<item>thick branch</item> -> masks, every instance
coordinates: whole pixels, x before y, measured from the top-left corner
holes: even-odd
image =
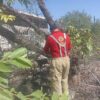
[[[54,24],[54,21],[51,16],[47,8],[46,9],[46,4],[45,6],[44,0],[37,0],[38,2],[39,7],[41,10],[47,21],[47,22],[50,26],[51,28]]]
[[[5,5],[2,5],[3,12],[4,10],[6,12],[7,11],[13,14],[17,17],[18,17],[22,20],[29,24],[30,26],[34,28],[35,32],[39,34],[44,33],[46,33],[44,31],[40,29],[32,22],[25,16],[24,16],[19,13],[17,12],[19,11],[14,10],[14,9],[9,7]]]
[[[1,35],[8,39],[9,40],[10,40],[19,44],[22,46],[27,48],[31,50],[35,50],[37,48],[33,45],[33,41],[29,40],[23,36],[20,36],[20,37],[14,33],[5,28],[1,26],[0,27],[0,35]]]

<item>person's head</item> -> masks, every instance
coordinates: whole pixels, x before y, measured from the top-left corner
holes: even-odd
[[[57,25],[56,24],[52,24],[54,25],[50,26],[50,30],[51,32],[55,30],[56,28],[57,30]]]
[[[50,30],[51,32],[55,31],[59,31],[63,32],[63,29],[59,27],[55,24],[54,23],[51,27],[50,25]]]

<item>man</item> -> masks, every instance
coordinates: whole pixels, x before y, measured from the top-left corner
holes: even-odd
[[[62,30],[56,27],[52,27],[51,30],[51,35],[48,36],[46,42],[44,49],[44,50],[46,54],[51,54],[52,58],[51,64],[51,68],[50,73],[51,71],[51,75],[52,81],[51,79],[52,84],[51,88],[52,92],[55,92],[59,94],[60,95],[62,95],[62,93],[66,93],[68,96],[68,77],[70,65],[69,52],[70,54],[71,44],[69,35],[63,33]]]

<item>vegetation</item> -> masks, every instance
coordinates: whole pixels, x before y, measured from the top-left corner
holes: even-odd
[[[79,59],[81,58],[82,59],[88,55],[90,55],[94,49],[93,42],[97,48],[98,45],[97,51],[98,49],[100,52],[99,38],[98,38],[100,35],[100,21],[99,19],[95,19],[91,20],[91,16],[84,12],[75,11],[70,13],[69,13],[57,21],[58,25],[59,23],[61,27],[64,27],[64,30],[68,30],[69,31],[72,42],[73,47],[71,56],[76,58]],[[49,98],[47,95],[47,93],[44,93],[42,89],[40,90],[38,90],[30,94],[24,95],[23,93],[15,91],[15,89],[11,89],[8,85],[8,77],[11,72],[16,69],[29,69],[34,66],[32,66],[33,62],[32,62],[28,59],[27,50],[26,48],[24,48],[16,49],[15,50],[16,46],[14,51],[4,52],[0,60],[0,100],[12,100],[16,99],[21,100],[49,100]],[[16,16],[28,24],[34,29],[36,33],[42,33],[38,35],[42,36],[43,31],[39,30],[36,25],[33,24],[30,20],[25,17],[21,15],[16,11],[9,7],[7,6],[12,6],[10,5],[17,1],[15,0],[8,0],[4,1],[7,5],[6,6],[4,5],[3,4],[3,0],[0,1],[2,1],[0,4],[2,4],[3,7],[0,8],[0,19],[2,23],[0,23],[0,35],[1,35],[5,37],[9,40],[17,43],[17,46],[23,46],[28,48],[28,49],[35,50],[32,48],[37,46],[38,49],[41,49],[40,48],[37,44],[33,45],[32,41],[25,38],[24,37],[19,31],[16,31],[16,29],[14,27],[12,28],[11,24],[9,24],[10,21],[14,21],[16,18]],[[37,5],[38,4],[41,10],[44,10],[43,13],[46,18],[49,25],[55,24],[52,18],[47,11],[45,14],[46,9],[45,5],[43,1],[44,0],[36,0],[38,1]],[[61,100],[67,100],[68,97],[64,94],[60,97],[56,94],[55,93],[51,96],[51,100],[58,100],[59,97],[60,99]],[[26,7],[30,7],[31,4],[34,3],[35,0],[18,0],[22,5],[23,3]],[[5,24],[5,23],[10,26],[13,30],[13,32],[9,30],[8,30],[2,25]],[[21,34],[20,36],[21,39],[17,38],[19,34]],[[42,3],[44,5],[39,5]],[[44,7],[43,9],[41,8]],[[5,34],[2,33],[4,32]],[[39,40],[38,38],[37,41]],[[77,63],[76,61],[75,63]],[[8,13],[9,12],[11,13]],[[22,38],[21,36],[22,35]]]
[[[70,33],[72,43],[73,47],[72,49],[72,53],[73,57],[75,54],[77,58],[78,57],[82,59],[83,58],[87,55],[88,56],[92,53],[93,47],[93,39],[92,38],[93,36],[90,30],[88,29],[84,29],[80,28],[82,29],[77,29],[74,27],[70,26],[69,28],[68,26],[68,29]]]
[[[30,60],[28,60],[27,55],[27,50],[25,48],[21,48],[14,51],[5,53],[4,52],[4,56],[3,54],[1,61],[0,59],[0,92],[1,90],[0,95],[0,99],[3,100],[13,100],[14,94],[15,96],[14,89],[10,89],[8,86],[8,79],[7,78],[10,72],[12,72],[14,69],[19,68],[30,68],[32,66],[32,62],[31,64]]]
[[[0,13],[0,20],[3,20],[6,24],[8,21],[12,21],[15,20],[15,16],[11,15],[6,15],[2,13]]]
[[[82,55],[85,55],[83,56],[90,54],[88,55],[93,54],[93,51],[91,53],[91,50],[97,51],[96,50],[96,48],[100,47],[99,42],[100,32],[99,34],[100,30],[100,26],[99,28],[100,23],[99,19],[95,19],[95,17],[93,17],[93,18],[86,13],[85,12],[73,11],[74,12],[70,12],[58,20],[57,23],[66,30],[68,31],[69,30],[72,41],[73,47],[74,47],[73,50],[75,52],[77,52],[73,54],[77,55],[77,53],[79,58],[80,56],[83,57]]]
[[[86,13],[85,12],[73,11],[74,12],[70,12],[66,14],[66,15],[59,19],[59,23],[65,28],[69,26],[73,26],[78,29],[82,28],[85,29],[83,28],[91,29],[92,22],[91,21],[91,16],[90,16]]]
[[[28,95],[25,95],[20,92],[15,91],[12,87],[12,90],[8,85],[8,81],[7,77],[10,75],[8,74],[14,70],[14,69],[19,68],[23,69],[30,68],[32,66],[32,62],[27,58],[27,50],[24,48],[18,48],[20,49],[16,49],[15,51],[5,53],[0,61],[0,92],[1,90],[0,95],[0,99],[3,100],[17,100],[15,99],[20,100],[49,100],[49,96],[48,98],[47,95],[42,92],[42,90],[37,90],[34,92]],[[59,96],[58,94],[54,94],[51,96],[51,100],[57,100],[59,99],[57,98],[61,98],[59,100],[67,100],[67,96],[64,94],[60,97]]]

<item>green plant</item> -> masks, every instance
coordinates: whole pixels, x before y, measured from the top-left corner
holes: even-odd
[[[92,41],[92,35],[91,30],[87,29],[81,29],[83,28],[79,29],[78,29],[72,26],[69,26],[68,29],[70,33],[71,41],[73,46],[72,50],[72,54],[77,55],[79,57],[83,57],[87,55],[90,55],[93,49],[93,41],[92,43],[93,39]]]
[[[13,100],[14,95],[15,95],[10,89],[8,86],[8,82],[7,77],[11,71],[12,72],[15,68],[30,68],[32,66],[32,62],[27,58],[27,49],[23,48],[19,48],[19,49],[14,50],[16,51],[8,52],[4,53],[4,54],[1,60],[0,61],[0,100]]]
[[[54,93],[53,94],[51,97],[51,100],[68,100],[68,96],[64,93],[60,96],[58,95],[60,94]]]
[[[50,100],[49,98],[51,98],[51,100],[58,100],[57,98],[59,98],[59,100],[63,100],[67,100],[67,96],[64,94],[61,96],[59,96],[59,95],[55,93],[49,97],[48,97],[46,93],[42,93],[44,92],[41,90],[37,90],[32,93],[28,95],[25,95],[20,92],[14,91],[16,90],[12,88],[12,89],[9,88],[8,83],[7,77],[11,71],[12,72],[15,68],[23,68],[21,69],[30,68],[32,66],[32,62],[27,58],[27,49],[23,48],[18,48],[20,49],[17,49],[11,52],[5,52],[0,61],[0,100]]]

